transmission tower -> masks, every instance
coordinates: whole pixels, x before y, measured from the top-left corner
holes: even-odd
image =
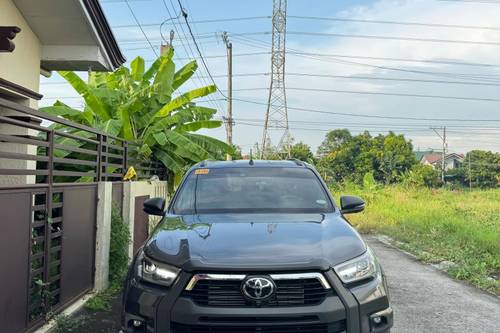
[[[273,0],[272,36],[271,79],[262,142],[261,158],[265,158],[266,149],[271,140],[270,133],[270,129],[275,129],[282,133],[279,143],[277,147],[279,152],[284,152],[289,156],[291,140],[289,130],[287,108],[285,85],[285,60],[286,18],[286,14],[287,0]]]

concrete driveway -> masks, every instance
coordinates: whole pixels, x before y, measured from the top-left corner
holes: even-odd
[[[500,298],[485,293],[475,288],[453,280],[441,272],[428,265],[423,264],[406,254],[380,242],[372,237],[365,237],[382,264],[388,279],[392,305],[395,315],[395,324],[391,333],[400,333],[407,332],[416,333],[451,332],[470,333],[491,333],[500,332]]]

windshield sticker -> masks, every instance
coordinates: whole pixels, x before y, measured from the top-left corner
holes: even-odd
[[[325,205],[327,202],[324,200],[316,200],[316,203],[321,205]]]
[[[210,170],[208,169],[198,169],[196,170],[195,171],[195,175],[203,175],[208,174]]]

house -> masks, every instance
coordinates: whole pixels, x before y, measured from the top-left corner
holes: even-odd
[[[63,70],[86,71],[90,69],[97,71],[112,71],[124,63],[125,59],[120,50],[98,0],[0,0],[0,116],[35,124],[40,123],[39,119],[7,109],[5,104],[11,102],[34,109],[38,107],[38,102],[43,96],[39,94],[40,75],[50,76],[52,71]],[[31,145],[7,142],[0,137],[0,169],[33,169],[36,162],[27,160],[21,161],[4,158],[10,153],[33,154],[35,147]],[[36,131],[29,129],[20,129],[0,119],[0,133],[19,136],[27,138],[37,135]],[[35,177],[16,175],[2,180],[0,184],[10,183],[14,184],[33,183]]]
[[[429,165],[435,168],[440,169],[442,168],[442,153],[434,152],[430,152],[432,153],[423,154],[419,161],[425,165]],[[464,156],[461,154],[454,153],[450,153],[445,156],[445,170],[449,170],[457,168],[461,166],[463,162]]]

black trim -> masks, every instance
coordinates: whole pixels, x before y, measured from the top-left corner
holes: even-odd
[[[42,99],[43,95],[24,87],[20,85],[4,79],[0,77],[0,88],[3,88],[16,93],[23,96],[24,97],[32,98],[33,99],[38,100]]]
[[[4,27],[0,27],[0,52],[13,52],[15,48],[15,44],[12,41],[21,30],[19,27],[15,26],[2,26]]]
[[[98,0],[82,0],[83,3],[91,18],[93,23],[97,30],[100,38],[104,45],[106,51],[111,61],[111,65],[115,68],[120,67],[126,60],[121,51],[109,25],[101,6],[100,5]]]

